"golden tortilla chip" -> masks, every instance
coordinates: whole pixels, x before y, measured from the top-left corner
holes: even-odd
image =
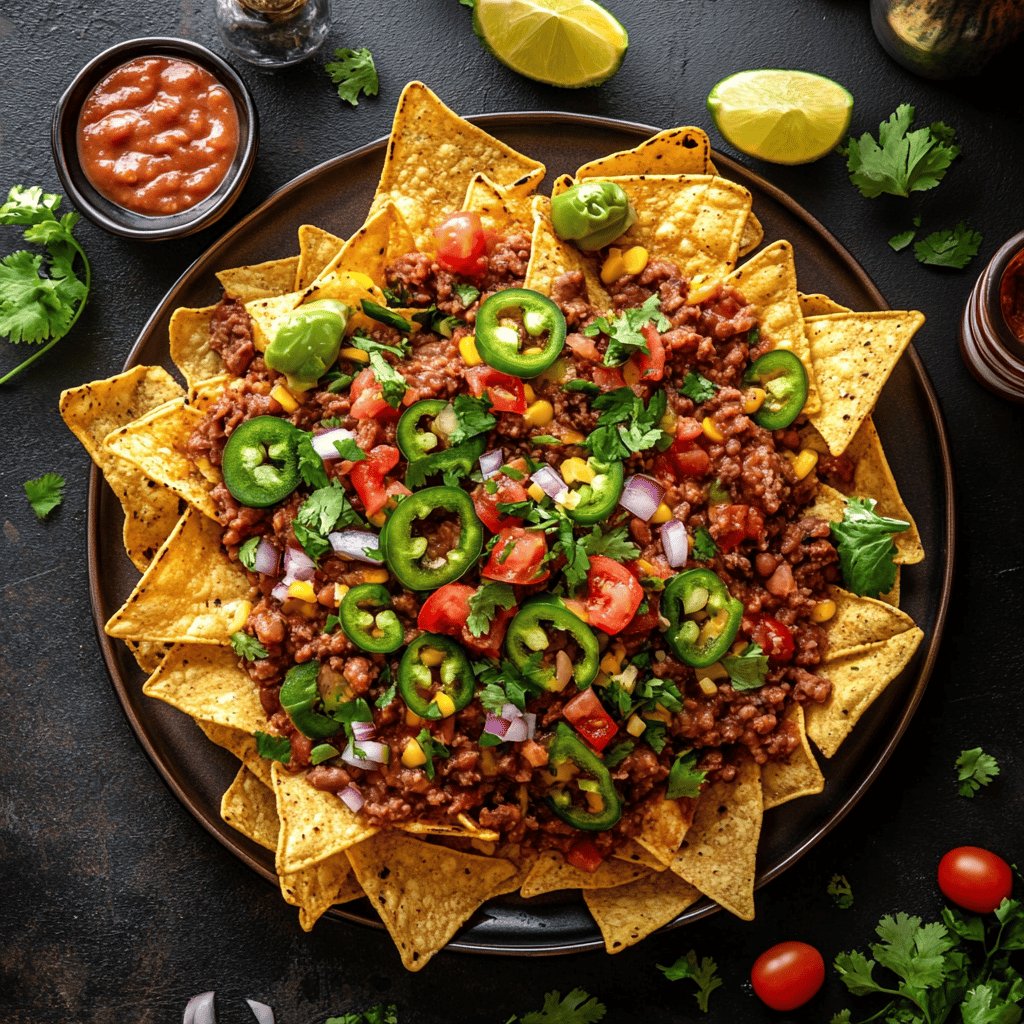
[[[264,353],[276,334],[278,321],[294,311],[302,301],[305,292],[292,291],[277,296],[260,298],[246,303],[245,308],[251,322],[253,343],[257,351]]]
[[[806,710],[807,733],[824,757],[832,757],[861,717],[892,680],[899,676],[909,663],[924,636],[922,630],[915,626],[886,640],[850,649],[838,657],[827,659],[820,672],[832,682],[832,693],[827,703],[809,705]]]
[[[430,252],[434,246],[432,229],[448,214],[459,209],[472,178],[477,174],[483,174],[497,185],[519,187],[530,192],[545,175],[544,165],[514,150],[454,113],[423,83],[414,80],[405,87],[398,102],[381,177],[371,209],[374,213],[390,200],[394,202],[412,231],[419,248]]]
[[[785,718],[789,727],[795,729],[799,735],[800,742],[786,762],[770,761],[761,767],[761,776],[763,807],[765,811],[795,799],[820,793],[824,790],[825,780],[808,742],[806,731],[804,709],[800,704],[792,703],[787,710]]]
[[[551,196],[552,198],[562,193],[575,185],[577,181],[570,175],[564,174],[557,177],[552,184]]]
[[[895,607],[899,607],[900,603],[900,567],[897,565],[894,585],[890,591],[879,595],[879,599]]]
[[[224,372],[224,364],[220,354],[210,346],[211,317],[216,305],[199,308],[179,307],[172,315],[169,327],[169,346],[171,359],[181,372],[190,389],[199,383]]]
[[[353,874],[346,853],[341,852],[308,868],[279,876],[279,882],[282,895],[286,902],[299,908],[299,920],[301,928],[307,932],[311,931],[316,922],[331,906],[351,901],[364,895],[363,891]]]
[[[516,872],[515,865],[506,860],[468,854],[408,837],[393,831],[385,831],[349,849],[348,856],[359,883],[397,946],[404,966],[411,971],[418,971],[450,940],[460,926]]]
[[[166,643],[154,643],[147,641],[136,642],[132,641],[126,641],[126,645],[132,654],[140,668],[148,674],[152,674],[160,665],[166,655],[173,645]]]
[[[818,410],[821,406],[816,380],[816,370],[804,329],[804,324],[798,296],[795,264],[792,245],[785,241],[777,241],[759,252],[728,277],[726,283],[738,289],[747,301],[757,309],[762,334],[771,341],[773,349],[785,349],[796,355],[804,366],[808,379],[808,396],[803,411],[809,414]]]
[[[231,784],[222,796],[220,811],[222,819],[234,829],[268,850],[277,850],[279,827],[276,803],[273,791],[242,764]]]
[[[661,872],[667,870],[668,865],[662,862],[649,851],[632,839],[629,839],[611,855],[615,859],[637,865],[641,865],[655,872]]]
[[[299,227],[298,232],[300,254],[293,284],[287,290],[305,290],[336,256],[344,244],[344,239],[314,225],[305,224]]]
[[[150,479],[167,488],[209,518],[216,519],[216,506],[210,494],[210,480],[203,476],[187,453],[187,442],[203,419],[203,412],[187,404],[183,397],[166,403],[140,418],[114,430],[103,442],[110,451],[134,465]],[[211,477],[219,475],[211,467]]]
[[[250,610],[248,579],[242,567],[229,559],[220,544],[220,526],[190,508],[182,517],[125,603],[109,620],[105,628],[107,634],[123,639],[217,645],[228,645],[230,634],[242,628]]]
[[[648,851],[664,867],[670,866],[688,830],[692,824],[697,801],[687,798],[677,800],[662,799],[649,804],[643,814],[640,833],[634,838],[637,844]]]
[[[260,756],[255,738],[250,732],[197,718],[195,722],[210,741],[232,753],[254,775],[268,788],[272,790],[271,761]],[[266,732],[266,722],[257,728]]]
[[[905,613],[885,602],[867,597],[861,597],[837,587],[832,587],[830,593],[836,605],[836,614],[825,625],[828,635],[828,656],[831,661],[854,648],[888,639],[914,627],[914,620]]]
[[[812,293],[808,294],[799,292],[799,300],[802,313],[805,318],[814,316],[845,312],[850,312],[849,308],[844,306],[822,293]]]
[[[821,408],[810,413],[810,420],[825,439],[832,454],[837,455],[844,451],[875,404],[884,385],[897,361],[924,320],[924,315],[915,311],[885,311],[860,313],[837,313],[808,318],[804,324],[821,400]]]
[[[670,872],[662,875],[652,874],[621,886],[609,889],[586,890],[583,895],[588,908],[603,936],[607,952],[611,954],[617,953],[635,944],[672,920],[701,898],[701,891]]]
[[[548,892],[567,889],[597,889],[619,886],[646,876],[649,872],[645,866],[612,858],[603,861],[595,872],[582,871],[569,864],[559,851],[544,851],[535,861],[521,888],[521,896],[528,898]]]
[[[752,920],[754,916],[753,892],[756,870],[756,855],[762,820],[763,809],[760,767],[749,758],[742,758],[737,765],[738,773],[733,783],[717,782],[710,785],[698,799],[694,822],[670,868],[673,872],[729,911],[744,920]]]
[[[333,793],[318,790],[308,783],[304,773],[293,774],[277,761],[272,764],[272,778],[281,825],[276,856],[276,867],[279,875],[305,869],[368,839],[379,831],[353,812]]]
[[[216,276],[225,292],[229,297],[245,303],[256,299],[279,295],[292,291],[299,265],[300,257],[296,256],[264,262],[259,264],[218,271]]]
[[[397,823],[396,828],[411,835],[422,835],[473,839],[485,843],[494,843],[500,839],[500,834],[492,830],[479,828],[467,818],[467,826],[425,821],[408,821]]]
[[[471,181],[461,208],[479,214],[485,230],[507,236],[520,232],[532,231],[533,218],[531,201],[533,197],[509,186],[498,186],[483,174],[476,174]]]

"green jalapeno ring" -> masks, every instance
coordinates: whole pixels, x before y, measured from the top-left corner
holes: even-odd
[[[666,640],[678,658],[692,667],[703,668],[712,665],[727,653],[739,630],[744,610],[744,604],[732,596],[719,576],[710,569],[691,569],[678,574],[669,580],[662,595],[661,608],[670,624],[665,633]],[[724,617],[720,631],[701,640],[702,629],[698,622],[688,617],[700,611],[706,611],[713,618]]]
[[[477,516],[471,499],[466,492],[457,487],[435,486],[418,491],[402,499],[389,518],[380,542],[387,566],[403,585],[412,590],[432,590],[458,579],[475,564],[483,548],[483,527]],[[428,547],[427,537],[413,537],[412,529],[416,521],[425,519],[436,510],[454,514],[459,520],[460,529],[458,542],[438,564],[426,566],[421,563]]]
[[[341,727],[337,721],[312,710],[320,696],[317,681],[320,663],[315,660],[291,667],[287,673],[280,689],[279,698],[282,708],[288,715],[295,727],[304,735],[311,739],[321,740],[329,738],[339,732]]]
[[[458,643],[449,637],[431,633],[422,633],[406,649],[398,666],[398,689],[410,711],[422,718],[435,720],[444,717],[431,689],[434,684],[432,668],[436,667],[439,679],[438,690],[451,698],[455,713],[465,708],[473,698],[475,687],[475,676],[466,653]],[[443,658],[438,666],[431,666],[424,663],[420,655],[426,649],[440,652]]]
[[[577,490],[581,499],[574,509],[566,509],[567,515],[574,521],[582,525],[589,525],[604,521],[615,509],[624,486],[624,473],[623,464],[618,461],[605,463],[590,457],[587,461],[587,465],[596,472],[595,479],[590,483],[581,485]]]
[[[601,797],[604,807],[599,811],[593,811],[574,805],[568,789],[559,785],[547,797],[548,804],[559,818],[575,828],[586,831],[607,831],[620,820],[622,812],[622,800],[614,785],[611,774],[599,756],[592,750],[563,722],[559,722],[553,739],[549,747],[549,767],[555,769],[569,761],[596,784],[593,788],[588,787],[588,792],[595,792]]]
[[[480,355],[488,365],[501,372],[522,378],[532,378],[539,375],[557,360],[564,346],[566,334],[565,318],[558,306],[549,298],[541,293],[528,289],[505,289],[492,295],[479,306],[475,320],[476,344]],[[520,337],[517,328],[501,324],[501,315],[509,310],[521,313],[523,325],[530,337],[539,337],[546,330],[548,336],[540,351],[530,354],[520,351]]]
[[[510,660],[521,670],[527,669],[530,656],[551,646],[544,623],[569,634],[581,651],[573,665],[573,676],[579,689],[585,689],[595,680],[599,669],[600,653],[597,639],[586,623],[553,597],[536,599],[525,604],[510,622],[506,633],[505,646]],[[530,674],[530,681],[541,690],[556,691],[560,689],[553,669],[544,668]]]
[[[765,402],[752,416],[758,425],[767,430],[778,430],[789,426],[799,415],[806,403],[808,392],[808,379],[805,367],[795,353],[782,349],[775,349],[764,354],[752,363],[744,375],[744,384],[761,386],[766,392]]]
[[[344,596],[338,612],[343,630],[351,641],[363,650],[373,653],[391,653],[403,645],[404,633],[401,623],[391,606],[391,595],[383,584],[362,584],[351,588]]]
[[[626,192],[617,183],[609,181],[586,180],[551,198],[551,221],[555,232],[561,239],[572,242],[583,251],[595,251],[609,245],[628,230],[637,221],[637,215]]]
[[[276,504],[293,492],[300,482],[297,454],[297,443],[301,433],[288,421],[276,416],[264,415],[243,422],[236,427],[228,439],[222,455],[222,471],[225,484],[234,498],[246,507],[263,508]]]
[[[442,440],[435,431],[420,430],[419,423],[425,417],[435,418],[449,403],[440,399],[426,399],[416,402],[404,411],[399,421],[396,432],[396,441],[402,453],[409,462],[424,458],[439,448]]]
[[[311,390],[337,359],[349,314],[349,308],[338,300],[322,299],[302,305],[279,321],[274,337],[263,354],[268,367],[284,374],[291,389],[301,391]]]

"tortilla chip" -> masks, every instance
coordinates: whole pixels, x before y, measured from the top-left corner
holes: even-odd
[[[666,871],[668,866],[639,844],[634,839],[629,839],[612,854],[612,858],[636,865],[641,865],[655,872]]]
[[[804,329],[804,323],[798,296],[795,264],[792,245],[785,241],[776,241],[741,266],[726,279],[726,283],[738,289],[747,301],[757,309],[761,332],[771,341],[773,349],[785,349],[797,356],[806,370],[808,379],[808,396],[803,411],[809,414],[822,408],[816,381],[816,370]]]
[[[250,732],[197,718],[196,723],[210,741],[232,753],[254,775],[269,789],[272,789],[271,761],[260,756],[255,738]],[[266,731],[266,722],[260,727],[261,731]]]
[[[552,185],[551,196],[552,198],[563,193],[576,184],[576,180],[570,175],[566,174],[562,174],[555,179]]]
[[[528,898],[548,892],[567,889],[597,889],[619,886],[648,875],[648,869],[642,865],[612,858],[603,861],[595,872],[582,871],[570,865],[559,851],[544,851],[535,861],[521,888],[521,896]]]
[[[354,876],[347,855],[342,852],[308,868],[279,876],[279,883],[282,895],[286,902],[299,908],[299,920],[301,928],[307,932],[311,931],[317,920],[333,905],[344,903],[363,896],[363,891]]]
[[[924,636],[922,630],[915,626],[886,640],[853,648],[835,658],[828,658],[821,668],[821,674],[832,681],[832,693],[827,703],[809,705],[806,710],[807,733],[824,757],[832,757],[861,717],[892,680],[906,668]]]
[[[149,675],[159,667],[167,653],[173,645],[165,643],[154,643],[147,641],[136,642],[132,641],[126,641],[126,645],[132,654],[140,668]]]
[[[861,313],[837,313],[808,318],[804,323],[821,400],[820,408],[810,412],[810,420],[825,439],[832,454],[837,455],[844,451],[875,404],[884,385],[897,361],[924,320],[924,315],[915,311],[885,311]]]
[[[641,829],[635,838],[636,843],[647,851],[664,867],[670,866],[688,830],[692,824],[697,801],[686,798],[678,800],[663,799],[652,802],[645,808],[641,822]]]
[[[278,321],[283,317],[292,313],[302,301],[305,293],[301,291],[292,291],[277,296],[260,298],[246,303],[245,308],[251,320],[253,344],[257,351],[264,352],[276,334]]]
[[[273,791],[243,765],[222,797],[220,811],[222,819],[234,829],[268,850],[276,850],[279,830],[276,802]]]
[[[615,954],[635,944],[672,920],[701,898],[701,891],[670,872],[662,875],[652,874],[621,886],[609,889],[586,890],[583,895],[589,910],[603,936],[607,952]]]
[[[424,821],[406,821],[396,824],[397,829],[412,835],[429,835],[456,838],[468,838],[487,843],[497,842],[500,838],[500,834],[491,830],[474,827]]]
[[[764,811],[798,798],[818,794],[824,790],[825,780],[807,740],[804,710],[800,704],[792,703],[787,710],[785,719],[799,734],[800,744],[793,751],[787,761],[770,761],[761,768],[761,779]]]
[[[244,569],[229,559],[220,544],[221,529],[217,523],[189,509],[182,517],[125,603],[109,620],[105,628],[108,634],[122,639],[218,645],[228,645],[231,633],[242,628],[248,613],[250,588]]]
[[[894,585],[890,591],[879,595],[879,600],[883,601],[895,607],[899,607],[900,603],[900,567],[896,564],[896,572]]]
[[[376,212],[390,200],[396,204],[422,250],[431,252],[434,243],[432,229],[448,214],[459,209],[473,176],[483,173],[496,185],[516,186],[529,193],[540,182],[545,172],[544,165],[517,152],[453,112],[423,83],[414,80],[405,87],[398,102],[383,169],[371,210]]]
[[[698,799],[694,822],[670,868],[673,872],[729,911],[744,920],[752,920],[754,916],[753,890],[756,871],[756,855],[762,820],[763,809],[760,767],[749,758],[743,758],[737,763],[738,774],[732,783],[717,782],[710,785]]]
[[[349,849],[348,855],[357,879],[398,948],[404,967],[417,972],[450,940],[460,926],[516,872],[515,865],[505,859],[468,854],[408,837],[393,831],[385,831]]]
[[[303,290],[309,286],[323,270],[337,255],[344,244],[344,239],[316,226],[307,224],[299,226],[298,233],[300,249],[300,256],[293,283],[288,290]]]
[[[223,373],[225,368],[221,355],[210,346],[210,331],[211,317],[216,305],[199,308],[178,307],[172,315],[169,327],[169,347],[171,359],[181,372],[190,388],[202,381]]]
[[[820,518],[830,522],[842,522],[846,505],[845,495],[830,486],[819,481],[815,501],[805,509],[806,515]]]
[[[258,698],[256,688],[230,648],[191,644],[177,644],[168,654],[162,664],[143,686],[144,695],[163,701],[202,723],[210,723],[248,735],[267,727],[266,716]],[[223,745],[227,745],[227,734],[219,733],[225,737]],[[236,752],[233,740],[230,751]]]
[[[889,639],[914,627],[914,620],[905,613],[885,602],[867,597],[861,597],[837,587],[832,587],[830,593],[836,604],[836,614],[826,624],[829,642],[828,649],[829,660],[839,657],[854,648]]]
[[[296,256],[264,262],[259,264],[228,269],[216,272],[216,277],[228,296],[244,303],[257,299],[276,296],[293,290],[300,257]]]
[[[825,315],[835,313],[850,312],[849,308],[844,306],[822,293],[814,293],[808,294],[799,292],[799,300],[802,313],[805,318],[813,316]]]
[[[272,766],[272,778],[281,825],[276,856],[276,867],[279,875],[305,869],[368,839],[378,831],[353,812],[333,793],[318,790],[308,783],[304,773],[293,774],[277,761]]]
[[[188,440],[204,418],[202,411],[187,404],[183,397],[164,404],[142,417],[114,430],[103,442],[110,451],[134,465],[151,480],[167,488],[209,518],[216,519],[216,506],[210,494],[210,482],[198,469],[187,453]],[[211,475],[217,475],[211,468]]]
[[[533,222],[531,196],[511,187],[497,185],[483,174],[477,174],[472,179],[467,190],[461,209],[475,212],[480,216],[485,230],[501,235],[508,236],[514,233],[531,231]]]

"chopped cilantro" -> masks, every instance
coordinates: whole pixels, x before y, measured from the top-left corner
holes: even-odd
[[[391,679],[391,669],[386,665],[378,677],[378,683],[387,683],[386,687],[376,699],[373,705],[379,709],[387,708],[395,699],[397,687],[397,679]]]
[[[286,764],[291,760],[291,743],[287,737],[281,737],[259,731],[255,731],[254,735],[257,745],[257,750],[260,756],[266,759],[273,760]]]
[[[303,432],[298,440],[296,448],[298,463],[298,469],[303,482],[310,488],[318,489],[327,487],[330,483],[322,460],[312,446],[312,434],[308,432]]]
[[[269,652],[260,642],[257,638],[243,631],[237,631],[230,635],[230,643],[233,650],[236,655],[248,661],[252,661],[267,657]]]
[[[606,334],[609,339],[603,362],[607,366],[618,366],[625,362],[636,352],[650,354],[642,329],[653,320],[657,331],[666,331],[671,323],[660,311],[660,296],[655,292],[640,307],[625,310],[612,319],[602,316],[597,318],[583,330],[584,334],[593,337],[600,333]]]
[[[639,556],[640,551],[639,547],[627,538],[628,528],[623,525],[603,533],[599,525],[594,525],[589,533],[578,542],[588,555],[603,555],[616,561],[623,562],[635,559]]]
[[[326,385],[326,390],[330,393],[339,393],[349,387],[354,378],[351,374],[342,373],[339,371],[329,371],[322,380]]]
[[[470,611],[466,624],[473,637],[479,637],[486,634],[499,609],[510,609],[516,606],[516,596],[512,587],[507,583],[493,582],[485,582],[469,597],[468,604]]]
[[[596,1024],[604,1019],[607,1010],[597,999],[581,989],[577,988],[568,993],[563,999],[558,991],[546,992],[542,1009],[511,1018],[507,1024],[567,1024]]]
[[[955,762],[960,796],[971,798],[983,787],[989,785],[994,778],[999,775],[1000,769],[996,759],[978,747],[961,751]]]
[[[334,1016],[326,1019],[323,1024],[398,1024],[397,1006],[379,1004],[366,1011],[347,1013],[341,1016]]]
[[[854,900],[852,889],[845,875],[835,874],[830,881],[826,890],[833,899],[838,909],[849,909],[853,906]]]
[[[699,960],[695,951],[691,950],[669,966],[656,965],[669,981],[690,980],[696,984],[698,990],[694,994],[699,1009],[706,1014],[709,1009],[709,999],[712,993],[724,983],[717,973],[717,963],[707,956]]]
[[[380,386],[383,398],[392,408],[398,409],[407,390],[407,384],[404,377],[386,360],[380,352],[370,352],[370,365],[377,381]]]
[[[739,655],[727,655],[721,659],[721,663],[729,674],[733,690],[742,692],[758,689],[764,685],[768,669],[768,659],[758,644],[748,644]]]
[[[66,484],[65,479],[58,474],[49,471],[38,478],[26,481],[23,486],[25,494],[37,518],[41,520],[45,518],[63,502],[63,490]]]
[[[917,230],[921,225],[921,216],[914,216],[912,223],[912,228],[906,230],[895,235],[889,239],[888,244],[893,250],[897,252],[901,251],[910,245],[916,235]]]
[[[914,250],[916,259],[923,264],[956,269],[962,269],[977,255],[982,239],[981,233],[970,228],[961,220],[954,228],[933,232],[915,244]]]
[[[453,289],[458,297],[463,307],[468,309],[480,296],[481,292],[477,287],[471,284],[459,282],[453,285]]]
[[[463,321],[452,315],[447,315],[437,309],[436,305],[432,305],[426,309],[414,314],[412,319],[426,330],[431,331],[447,338],[451,338],[456,327],[462,325]]]
[[[464,394],[459,394],[454,398],[453,407],[457,426],[449,438],[449,443],[455,445],[491,430],[498,422],[490,412],[490,401],[484,397],[478,398]]]
[[[426,762],[421,766],[428,779],[433,780],[435,776],[434,758],[446,758],[450,756],[450,750],[443,744],[434,738],[428,729],[423,728],[415,738],[426,758]]]
[[[657,753],[661,753],[665,746],[667,741],[667,728],[665,722],[657,719],[644,719],[646,727],[642,735],[642,739]]]
[[[909,522],[877,515],[874,510],[877,503],[875,499],[847,498],[843,522],[831,522],[831,530],[836,542],[843,578],[850,590],[858,595],[875,597],[892,589],[896,576],[896,567],[893,559],[897,551],[891,535],[909,530]]]
[[[668,436],[659,426],[667,406],[667,396],[663,390],[656,391],[646,406],[631,388],[623,387],[601,395],[593,402],[593,407],[601,412],[597,426],[584,442],[597,459],[607,462],[619,461],[634,453],[653,448]]]
[[[400,358],[404,358],[409,354],[408,344],[404,338],[399,345],[391,345],[374,339],[364,335],[354,335],[349,340],[351,347],[370,353],[377,352],[381,353],[386,352]],[[387,310],[390,315],[394,315],[391,311]],[[377,307],[384,310],[384,307]]]
[[[254,571],[256,552],[260,542],[260,537],[255,536],[244,541],[238,550],[238,556],[239,560],[244,567],[250,571]]]
[[[620,766],[635,748],[635,740],[626,740],[616,743],[604,756],[604,764],[607,769],[612,770]]]
[[[482,705],[486,710],[499,714],[505,703],[513,703],[520,711],[525,711],[527,693],[530,688],[530,674],[538,672],[542,658],[540,651],[529,656],[522,670],[518,669],[511,661],[504,659],[498,664],[490,662],[475,662],[472,667],[479,683],[483,684],[483,688],[478,695]]]
[[[718,548],[709,531],[704,527],[700,527],[695,533],[691,551],[694,558],[700,561],[712,561],[718,553]]]
[[[683,394],[697,404],[701,404],[711,399],[716,393],[718,386],[707,378],[698,373],[691,371],[686,374],[681,390]]]
[[[337,88],[339,98],[353,106],[357,106],[360,94],[367,96],[377,96],[379,88],[379,80],[371,51],[365,47],[360,49],[340,48],[334,51],[334,61],[325,64],[325,70]]]
[[[344,490],[340,486],[333,484],[316,489],[301,505],[292,524],[294,534],[308,556],[316,562],[332,548],[326,536],[338,526],[364,525],[361,519],[350,504]]]
[[[680,754],[674,761],[669,774],[666,795],[666,799],[676,799],[684,797],[694,798],[700,795],[702,785],[706,778],[707,772],[696,769],[697,751],[691,750]]]
[[[340,617],[333,613],[329,613],[326,619],[324,627],[324,634],[329,634],[339,627],[341,623]]]
[[[342,458],[353,462],[363,461],[367,457],[365,453],[352,438],[345,438],[332,443]]]

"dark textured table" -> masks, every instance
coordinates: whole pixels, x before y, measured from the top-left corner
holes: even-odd
[[[1018,79],[1019,49],[977,79],[938,85],[913,78],[886,58],[871,33],[866,3],[847,0],[610,2],[630,30],[632,45],[621,72],[601,90],[565,92],[534,85],[499,66],[478,45],[457,0],[348,4],[337,1],[329,46],[369,46],[381,72],[381,96],[352,109],[339,104],[318,62],[271,75],[239,66],[259,105],[263,138],[258,164],[242,199],[221,225],[192,238],[151,247],[114,239],[85,222],[79,232],[95,267],[93,299],[72,336],[0,394],[6,453],[2,462],[4,619],[0,687],[6,722],[0,753],[0,867],[0,1019],[8,1024],[176,1022],[189,995],[214,987],[222,1023],[249,1020],[244,995],[271,1003],[281,1024],[306,1024],[380,1000],[397,1002],[403,1024],[466,1021],[495,1024],[540,1005],[544,991],[583,986],[608,1004],[608,1022],[701,1020],[686,986],[665,981],[655,967],[692,947],[717,959],[726,985],[712,997],[713,1021],[778,1021],[754,999],[745,980],[756,953],[783,937],[810,940],[826,955],[866,942],[880,914],[898,909],[933,917],[941,904],[932,878],[944,850],[970,841],[1019,860],[1024,856],[1024,788],[1018,744],[1023,722],[1021,621],[1024,598],[1024,433],[1020,411],[977,387],[961,365],[955,344],[959,315],[975,276],[1000,242],[1024,225],[1024,132]],[[854,130],[872,129],[903,100],[916,104],[921,122],[943,119],[955,127],[964,151],[938,190],[907,201],[860,198],[837,156],[799,169],[750,165],[806,206],[851,249],[895,308],[921,308],[929,320],[914,342],[935,385],[950,429],[959,504],[957,574],[942,654],[921,708],[897,752],[873,788],[835,832],[758,896],[758,921],[745,925],[724,914],[654,938],[612,959],[600,953],[531,961],[442,954],[420,975],[406,975],[384,933],[327,921],[308,937],[275,891],[217,844],[173,798],[135,741],[106,676],[91,623],[85,557],[87,458],[58,418],[61,389],[117,372],[148,314],[179,274],[225,229],[279,186],[320,161],[385,134],[402,84],[419,76],[460,112],[565,108],[664,125],[707,121],[703,100],[713,83],[733,70],[761,66],[800,67],[834,76],[856,96]],[[44,2],[0,10],[0,187],[37,183],[58,192],[48,142],[51,105],[80,65],[116,40],[150,34],[180,35],[220,48],[211,3],[116,0],[106,4]],[[884,243],[918,211],[931,229],[965,218],[985,235],[980,256],[966,273],[926,269]],[[957,797],[951,763],[961,749],[981,744],[1001,761],[1002,775],[973,801]],[[65,505],[41,525],[22,495],[22,481],[52,470],[68,477]],[[830,977],[822,994],[792,1019],[824,1022],[845,1000]],[[853,910],[837,911],[824,889],[835,872],[847,875],[857,896]],[[3,231],[3,252],[15,247],[16,235]]]

